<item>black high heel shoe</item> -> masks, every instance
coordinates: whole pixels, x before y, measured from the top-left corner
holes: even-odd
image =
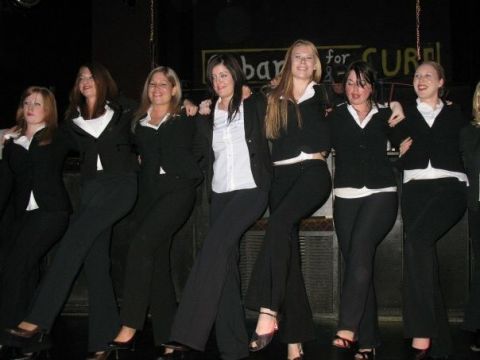
[[[35,352],[27,353],[23,353],[19,348],[15,348],[11,353],[6,359],[13,360],[35,360],[46,359],[50,359],[50,354],[48,350],[44,350]]]
[[[137,333],[135,333],[129,340],[124,342],[116,341],[115,340],[108,343],[108,348],[110,351],[121,350],[127,350],[134,351],[135,349],[135,345]]]
[[[38,327],[32,330],[27,330],[17,327],[15,328],[9,328],[5,329],[5,332],[17,338],[33,341],[35,341],[41,343],[43,342],[47,333],[48,332]]]
[[[472,333],[472,336],[470,344],[470,350],[474,352],[480,352],[480,330],[475,331],[477,332]]]
[[[109,357],[111,353],[111,351],[109,350],[105,350],[107,351],[104,351],[92,353],[91,354],[87,356],[86,360],[107,360]],[[117,358],[118,360],[118,355]]]
[[[185,345],[175,341],[171,341],[166,343],[160,344],[165,348],[174,350],[174,352],[188,352],[192,349]]]
[[[278,330],[278,325],[276,321],[277,320],[277,316],[270,313],[264,312],[260,312],[260,314],[268,315],[274,318],[275,320],[275,325],[273,330],[269,333],[260,335],[255,331],[251,339],[249,346],[249,351],[254,352],[259,351],[263,349],[268,345],[269,345],[273,338],[273,337]]]
[[[375,360],[376,358],[376,353],[375,348],[371,348],[373,349],[365,350],[357,350],[357,351],[354,356],[354,359],[359,360]]]

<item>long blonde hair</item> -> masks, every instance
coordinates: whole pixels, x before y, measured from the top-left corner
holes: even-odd
[[[478,82],[476,86],[476,88],[473,95],[472,110],[473,119],[472,122],[474,126],[480,127],[480,82]]]
[[[316,46],[310,41],[301,39],[296,41],[288,48],[284,61],[284,66],[280,74],[280,79],[278,85],[268,94],[268,103],[266,112],[265,127],[266,136],[270,139],[275,139],[279,137],[281,129],[287,129],[288,119],[288,101],[294,100],[293,89],[292,62],[292,54],[295,48],[299,46],[306,46],[312,49],[315,59],[314,71],[311,79],[316,82],[320,81],[322,70],[319,55]],[[294,102],[296,107],[298,126],[302,127],[302,120],[296,102]]]

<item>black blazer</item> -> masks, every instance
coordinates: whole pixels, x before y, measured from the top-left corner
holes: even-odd
[[[171,177],[175,179],[187,179],[200,180],[202,177],[202,173],[193,154],[193,140],[195,132],[195,119],[187,117],[184,113],[173,117],[169,119],[156,130],[152,128],[143,126],[136,124],[135,131],[135,141],[138,153],[141,159],[140,174],[141,184],[145,182],[149,183],[158,180],[160,176],[160,166],[164,169],[167,177]]]
[[[47,211],[71,211],[70,200],[64,184],[62,171],[64,161],[71,147],[61,132],[56,131],[51,143],[44,145],[39,145],[38,136],[45,130],[41,130],[34,135],[29,150],[14,143],[12,139],[6,141],[3,152],[3,160],[0,165],[0,218],[11,195],[14,207],[15,216],[21,216],[25,211],[29,201],[31,191],[33,190],[36,201],[41,209]]]
[[[257,92],[243,101],[244,113],[245,138],[250,156],[250,165],[254,180],[258,188],[268,192],[270,188],[272,173],[272,166],[269,148],[264,131],[264,122],[266,106],[266,100],[263,94]],[[213,178],[213,170],[214,154],[212,146],[213,134],[213,109],[211,115],[207,116],[198,115],[196,120],[197,124],[197,129],[194,152],[200,162],[201,167],[206,172],[207,190],[209,195],[211,195],[211,182]]]
[[[467,203],[470,210],[478,211],[479,207],[479,187],[480,165],[480,128],[471,124],[470,124],[461,130],[460,141],[461,149],[465,166],[466,173],[469,180],[469,185],[467,195]]]
[[[378,113],[374,115],[363,129],[357,124],[348,110],[346,103],[335,108],[328,118],[331,131],[332,146],[335,150],[335,165],[334,188],[346,187],[361,188],[365,186],[369,188],[374,189],[396,186],[392,162],[388,159],[386,149],[388,140],[395,144],[399,141],[395,135],[395,128],[391,128],[387,123],[392,111],[388,108],[380,108]]]
[[[434,125],[430,128],[421,115],[416,106],[406,107],[405,112],[406,119],[402,122],[406,128],[406,131],[413,140],[411,147],[397,162],[398,166],[403,170],[422,169],[427,167],[429,160],[434,168],[457,172],[464,172],[460,151],[459,137],[461,128],[467,125],[467,121],[463,115],[459,106],[445,104],[435,120]]]
[[[98,154],[102,163],[104,173],[111,174],[121,174],[134,172],[138,170],[138,164],[135,152],[133,134],[131,130],[134,108],[125,101],[117,100],[108,102],[108,105],[114,111],[114,115],[105,129],[97,139],[75,124],[73,120],[78,114],[72,118],[66,120],[65,127],[77,144],[80,155],[80,170],[83,180],[94,177],[98,174],[97,167],[97,158]]]

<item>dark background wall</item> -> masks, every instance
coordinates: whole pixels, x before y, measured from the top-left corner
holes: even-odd
[[[50,87],[56,91],[61,112],[68,101],[68,93],[79,65],[91,58],[101,61],[109,68],[126,95],[137,99],[144,79],[150,68],[153,55],[158,64],[168,65],[177,70],[187,90],[202,88],[202,51],[262,48],[286,48],[297,38],[308,38],[320,46],[325,68],[327,47],[342,45],[357,45],[377,48],[377,55],[372,60],[378,63],[382,48],[387,50],[387,64],[391,67],[395,65],[397,50],[401,50],[401,61],[405,61],[405,48],[415,48],[415,0],[393,1],[376,0],[360,1],[345,0],[327,1],[305,0],[288,1],[248,0],[154,0],[154,54],[150,45],[151,24],[150,19],[152,2],[148,0],[41,0],[37,6],[27,9],[14,5],[15,0],[0,0],[0,100],[0,128],[13,125],[16,105],[22,90],[31,83]],[[447,69],[447,75],[453,86],[463,86],[461,99],[468,98],[474,85],[480,78],[480,61],[478,39],[474,37],[474,0],[421,0],[421,45],[440,44],[441,61]],[[410,74],[397,73],[396,81],[410,82]],[[283,49],[274,56],[283,56]]]

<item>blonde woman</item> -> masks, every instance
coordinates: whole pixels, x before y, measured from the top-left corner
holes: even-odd
[[[314,44],[305,40],[297,40],[289,48],[285,57],[285,64],[277,86],[268,95],[268,102],[265,123],[266,135],[272,144],[272,159],[274,167],[274,177],[270,194],[270,216],[263,246],[256,262],[251,278],[246,303],[249,308],[259,311],[259,316],[255,333],[250,344],[251,351],[258,351],[268,345],[274,334],[278,329],[280,341],[288,343],[288,359],[300,359],[303,353],[301,343],[314,339],[313,321],[300,266],[300,258],[298,238],[298,226],[301,220],[323,205],[331,191],[331,179],[325,158],[330,149],[330,137],[320,90],[317,84],[320,80],[322,71],[318,53]]]
[[[473,101],[472,112],[473,118],[470,124],[462,130],[461,137],[461,143],[466,171],[469,181],[469,185],[467,195],[467,201],[469,216],[469,223],[470,237],[473,254],[474,262],[470,292],[465,312],[464,325],[464,329],[472,333],[470,349],[475,352],[480,352],[480,245],[480,212],[479,189],[480,157],[480,81],[476,87],[473,97]]]

